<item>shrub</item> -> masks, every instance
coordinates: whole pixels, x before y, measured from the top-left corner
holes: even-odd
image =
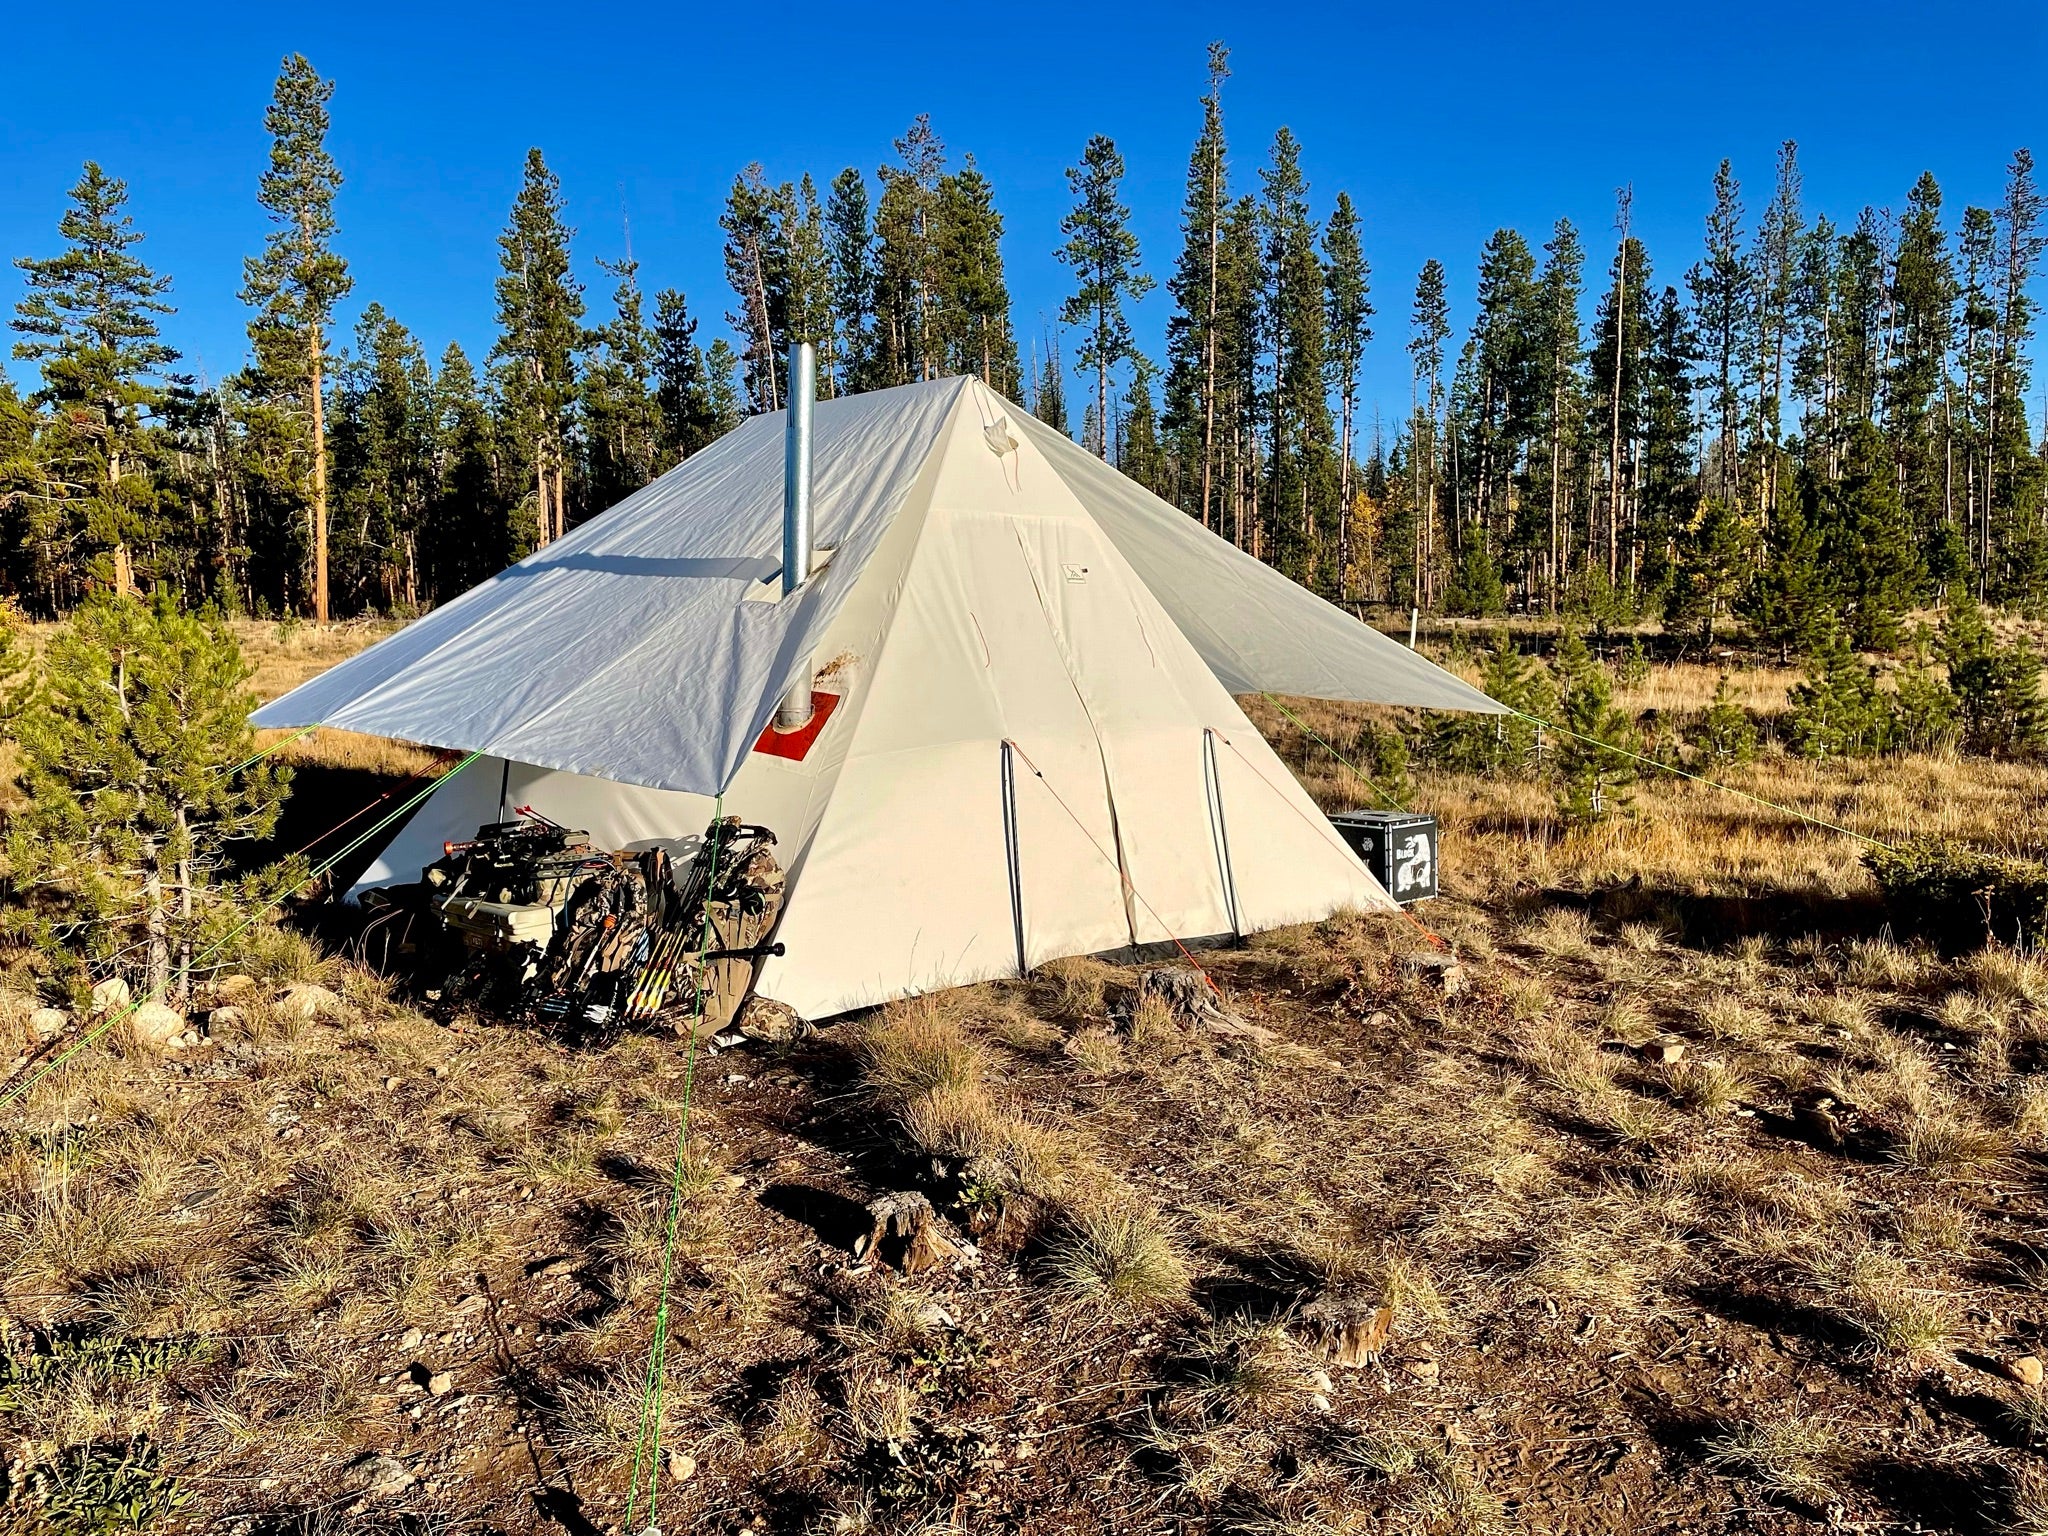
[[[1745,763],[1753,757],[1757,746],[1758,733],[1748,710],[1737,702],[1731,689],[1729,676],[1724,673],[1718,680],[1713,700],[1699,722],[1687,735],[1699,766],[1721,766]]]
[[[88,1446],[69,1449],[54,1462],[30,1470],[26,1482],[27,1502],[40,1507],[38,1528],[57,1536],[100,1536],[104,1533],[142,1530],[173,1514],[192,1497],[176,1476],[159,1471],[156,1450],[146,1442],[139,1441],[124,1447]]]
[[[1620,791],[1637,779],[1637,767],[1628,753],[1636,749],[1627,715],[1612,705],[1612,681],[1575,630],[1567,630],[1550,663],[1558,690],[1561,724],[1573,734],[1563,737],[1556,754],[1560,810],[1567,824],[1586,825],[1601,821],[1628,805]]]
[[[2024,638],[2002,645],[1987,624],[1981,608],[1963,592],[1952,596],[1939,641],[1942,658],[1947,665],[1964,751],[1994,757],[2034,757],[2048,749],[2048,702],[2041,698],[2042,659]]]
[[[1796,755],[1809,758],[1849,757],[1866,755],[1884,749],[1889,737],[1890,711],[1878,688],[1876,671],[1863,663],[1851,645],[1848,633],[1839,623],[1831,623],[1824,638],[1807,659],[1807,680],[1791,689],[1786,725],[1789,746]]]
[[[1948,838],[1919,836],[1892,847],[1875,847],[1864,858],[1882,889],[1895,930],[1903,934],[1920,937],[1952,950],[1970,947],[1992,940],[2027,950],[2048,936],[2048,865],[2031,857],[1990,853]]]
[[[1538,727],[1523,715],[1547,719],[1556,703],[1548,678],[1536,661],[1520,653],[1504,631],[1487,656],[1479,686],[1489,697],[1519,713],[1515,716],[1448,714],[1437,716],[1424,743],[1427,758],[1452,770],[1480,773],[1533,773],[1537,759]]]

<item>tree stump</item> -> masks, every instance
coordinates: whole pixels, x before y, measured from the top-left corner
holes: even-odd
[[[873,1223],[871,1232],[856,1243],[856,1256],[915,1275],[956,1255],[957,1247],[939,1228],[938,1219],[927,1197],[917,1192],[896,1192],[869,1201],[867,1209]]]
[[[1201,1029],[1219,1037],[1266,1044],[1279,1039],[1275,1032],[1253,1024],[1224,1007],[1211,983],[1195,969],[1180,967],[1159,967],[1143,971],[1139,981],[1139,996],[1153,995],[1163,1002],[1177,1021],[1188,1027]]]
[[[1354,1367],[1377,1362],[1389,1339],[1395,1310],[1391,1305],[1372,1308],[1360,1303],[1325,1298],[1309,1304],[1299,1313],[1302,1323],[1333,1365]]]
[[[1454,954],[1440,950],[1406,956],[1402,965],[1408,974],[1431,987],[1447,1000],[1463,994],[1469,987],[1469,972]]]

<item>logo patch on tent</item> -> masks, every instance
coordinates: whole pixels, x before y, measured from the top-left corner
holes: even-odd
[[[1089,573],[1087,566],[1075,564],[1063,564],[1062,568],[1065,580],[1070,583],[1081,583],[1086,581]]]
[[[794,761],[803,761],[841,699],[839,694],[814,691],[811,696],[812,712],[810,720],[803,727],[787,732],[777,731],[772,724],[764,729],[754,747],[754,751]]]

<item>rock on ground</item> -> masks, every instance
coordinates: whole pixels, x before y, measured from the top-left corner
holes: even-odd
[[[127,1026],[136,1043],[148,1049],[160,1051],[175,1049],[187,1026],[185,1016],[174,1008],[157,1001],[147,1001],[138,1006],[128,1015]]]
[[[303,1022],[327,1021],[332,1022],[344,1020],[349,1011],[343,999],[329,988],[316,983],[296,983],[284,988],[275,1005],[280,1013]]]

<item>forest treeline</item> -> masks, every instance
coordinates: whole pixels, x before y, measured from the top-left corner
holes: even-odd
[[[578,274],[561,186],[536,148],[501,236],[495,342],[479,359],[452,344],[437,360],[376,301],[341,335],[335,313],[354,288],[333,203],[343,175],[326,146],[333,87],[300,55],[285,60],[265,120],[273,146],[253,188],[271,231],[242,273],[250,348],[239,372],[205,386],[179,370],[170,277],[147,264],[117,176],[86,164],[49,253],[24,255],[13,352],[40,372],[29,394],[0,379],[0,586],[31,613],[66,613],[91,591],[158,588],[254,613],[410,613],[447,599],[619,500],[754,413],[781,407],[787,343],[813,340],[828,396],[971,372],[1251,553],[1332,598],[1467,614],[1560,613],[1602,626],[1651,617],[1704,639],[1735,620],[1785,652],[1898,645],[1904,613],[1958,589],[2006,606],[2048,607],[2048,460],[2028,418],[2036,276],[2048,238],[2031,155],[2014,153],[1997,207],[1949,210],[1931,173],[1906,191],[1902,208],[1866,207],[1840,222],[1804,207],[1796,146],[1786,143],[1755,215],[1728,162],[1713,179],[1700,258],[1682,271],[1658,266],[1620,193],[1611,239],[1559,220],[1541,241],[1501,228],[1480,249],[1475,309],[1457,339],[1443,264],[1431,259],[1396,303],[1376,296],[1358,206],[1341,190],[1318,213],[1297,139],[1284,127],[1248,176],[1226,135],[1227,52],[1214,46],[1180,214],[1181,242],[1155,280],[1132,230],[1117,146],[1097,135],[1067,174],[1074,198],[1055,251],[1073,279],[1056,325],[1018,333],[1004,273],[1005,224],[990,179],[918,117],[882,168],[776,184],[755,164],[736,175],[721,220],[730,340],[699,338],[699,315],[677,288],[645,289],[635,261],[600,262],[597,299]],[[1406,412],[1365,418],[1361,366],[1372,346],[1402,348],[1413,384]],[[1157,286],[1169,310],[1162,358],[1136,346],[1131,316]]]

